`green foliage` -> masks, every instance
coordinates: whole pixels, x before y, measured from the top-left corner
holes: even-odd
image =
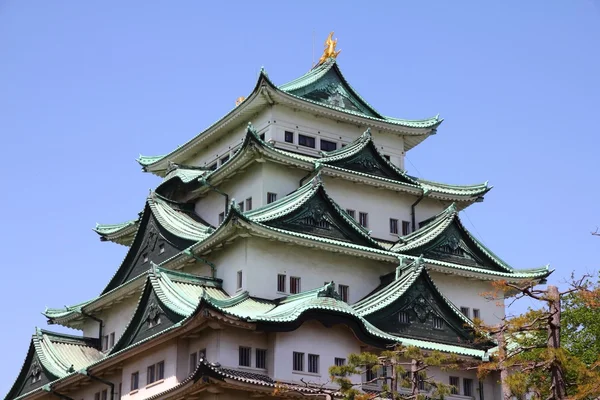
[[[562,335],[561,339],[564,348],[568,350],[572,355],[577,357],[583,362],[589,365],[599,361],[600,351],[600,308],[591,306],[587,298],[576,293],[571,293],[563,298],[562,309],[562,318],[561,322],[562,330]]]

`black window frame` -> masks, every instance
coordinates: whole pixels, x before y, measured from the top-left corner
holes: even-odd
[[[304,357],[305,353],[301,352],[295,352],[294,350],[292,359],[293,363],[293,366],[292,364],[293,371],[299,372],[303,372],[304,370]]]
[[[463,378],[463,396],[473,396],[473,384],[474,380],[470,378]]]
[[[284,141],[287,143],[294,143],[294,132],[292,131],[287,131],[287,129],[284,133]]]
[[[334,360],[334,365],[337,366],[342,366],[346,365],[346,358],[335,357]]]
[[[137,390],[139,389],[139,371],[138,371],[131,373],[130,391]]]
[[[481,319],[481,311],[482,310],[475,308],[472,309],[473,315],[473,319]]]
[[[273,202],[277,201],[277,193],[269,192],[267,192],[267,204],[273,203]]]
[[[324,139],[320,139],[320,148],[322,151],[329,152],[337,150],[337,142],[335,142],[328,140]],[[324,142],[327,145],[324,147],[329,147],[329,149],[323,147]]]
[[[315,137],[302,134],[298,134],[298,145],[301,146],[315,149],[316,147],[316,139]]]
[[[460,309],[461,313],[468,318],[470,318],[470,309],[469,307],[461,306]]]
[[[389,221],[390,228],[390,232],[391,234],[395,234],[397,235],[399,233],[398,228],[398,224],[399,220],[394,218],[390,218]]]
[[[309,353],[307,359],[307,371],[308,373],[319,374],[320,360],[320,356],[317,354],[313,354]]]
[[[189,374],[191,375],[196,369],[198,365],[198,353],[196,352],[191,352],[189,356]]]
[[[221,166],[225,163],[231,158],[229,154],[228,154],[224,156],[219,159],[219,162]]]
[[[338,287],[338,292],[340,296],[341,301],[343,301],[347,303],[349,298],[349,285],[339,284]]]
[[[245,206],[247,212],[248,211],[252,210],[252,197],[250,197],[245,200],[246,208]]]
[[[256,348],[255,351],[255,368],[260,369],[267,369],[267,349]]]
[[[449,380],[450,390],[451,394],[459,394],[460,388],[460,378],[455,376],[449,376]]]
[[[290,294],[294,294],[301,293],[301,278],[296,276],[290,276],[289,292]]]
[[[237,279],[237,286],[236,290],[241,290],[243,286],[243,270],[238,270],[237,273],[236,277]]]
[[[366,212],[359,212],[359,223],[362,227],[367,228],[368,228],[368,213]]]
[[[398,319],[399,323],[408,325],[411,321],[410,320],[410,313],[409,315],[408,311],[400,311],[398,314]]]
[[[434,315],[433,317],[432,315],[432,325],[434,329],[439,330],[443,330],[445,325],[443,318]]]
[[[286,293],[286,289],[287,275],[285,274],[277,274],[277,292],[282,293]]]
[[[251,358],[252,349],[251,347],[245,346],[239,346],[238,351],[238,365],[241,367],[251,367],[252,357]]]
[[[356,211],[352,209],[346,209],[346,213],[351,217],[356,220]]]

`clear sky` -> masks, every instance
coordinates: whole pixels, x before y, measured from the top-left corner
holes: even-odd
[[[424,118],[440,113],[445,120],[436,134],[408,153],[406,166],[410,174],[449,183],[473,183],[489,180],[494,187],[483,203],[474,205],[461,215],[467,227],[515,268],[530,268],[550,263],[556,270],[550,281],[560,283],[574,271],[597,270],[600,238],[589,235],[600,223],[597,169],[600,145],[597,122],[600,103],[600,1],[475,1],[363,2],[309,1],[296,2],[104,1],[51,1],[0,0],[0,132],[2,140],[3,188],[0,198],[2,271],[0,297],[3,310],[0,337],[3,359],[0,365],[0,394],[6,393],[22,365],[34,327],[47,327],[42,310],[77,303],[98,295],[125,256],[125,247],[100,241],[92,229],[96,222],[115,223],[134,218],[142,210],[147,193],[160,179],[142,172],[134,159],[140,154],[163,154],[184,143],[230,110],[238,96],[250,94],[262,65],[277,85],[304,74],[311,66],[314,39],[317,59],[327,34],[333,29],[342,53],[337,60],[353,86],[382,113],[401,118]]]

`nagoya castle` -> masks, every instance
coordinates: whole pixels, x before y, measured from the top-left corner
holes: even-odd
[[[45,309],[48,324],[80,330],[76,337],[36,327],[21,367],[14,365],[15,381],[6,399],[106,400],[111,399],[231,399],[303,397],[300,393],[275,391],[276,386],[303,387],[302,381],[331,387],[328,367],[345,364],[350,353],[377,352],[395,344],[451,354],[470,360],[486,361],[495,344],[474,341],[474,319],[493,325],[504,317],[504,298],[487,300],[481,296],[496,281],[544,280],[550,273],[548,267],[520,271],[503,261],[467,230],[459,217],[460,211],[482,200],[490,189],[487,183],[466,185],[440,183],[411,176],[404,169],[405,154],[436,133],[443,121],[437,116],[419,121],[383,116],[350,85],[337,61],[336,41],[329,35],[322,58],[310,71],[290,82],[277,86],[263,68],[250,95],[239,98],[231,111],[180,147],[162,156],[139,156],[143,171],[161,179],[146,199],[140,199],[140,213],[127,222],[95,226],[101,240],[129,248],[123,262],[112,266],[114,275],[99,294],[91,293],[87,299],[74,298],[71,306]],[[479,380],[474,371],[431,369],[428,373],[434,379],[454,386],[449,399],[502,399],[498,374]],[[373,383],[373,374],[386,374],[385,369],[354,377],[362,390],[376,397],[382,383]],[[420,389],[425,394],[434,389],[424,383]]]

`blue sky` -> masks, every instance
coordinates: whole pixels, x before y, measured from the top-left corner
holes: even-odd
[[[600,223],[597,170],[599,145],[597,121],[600,102],[600,1],[416,2],[342,2],[233,2],[157,1],[103,2],[6,0],[0,3],[0,111],[4,188],[0,200],[2,210],[0,303],[4,309],[0,340],[4,362],[0,363],[0,393],[6,393],[21,367],[34,326],[47,327],[41,310],[80,302],[98,294],[124,258],[125,247],[99,241],[92,229],[96,222],[113,223],[134,218],[159,178],[142,173],[134,160],[140,154],[164,154],[194,136],[231,109],[237,97],[251,92],[261,65],[277,85],[303,74],[311,67],[313,35],[318,58],[326,34],[333,29],[338,41],[340,67],[354,87],[383,114],[404,118],[423,118],[440,113],[445,120],[437,134],[408,153],[407,169],[414,175],[449,183],[473,183],[488,180],[494,187],[483,204],[473,205],[462,218],[473,233],[516,268],[528,268],[550,263],[556,270],[550,281],[560,283],[574,271],[597,270],[600,239],[589,235]]]

